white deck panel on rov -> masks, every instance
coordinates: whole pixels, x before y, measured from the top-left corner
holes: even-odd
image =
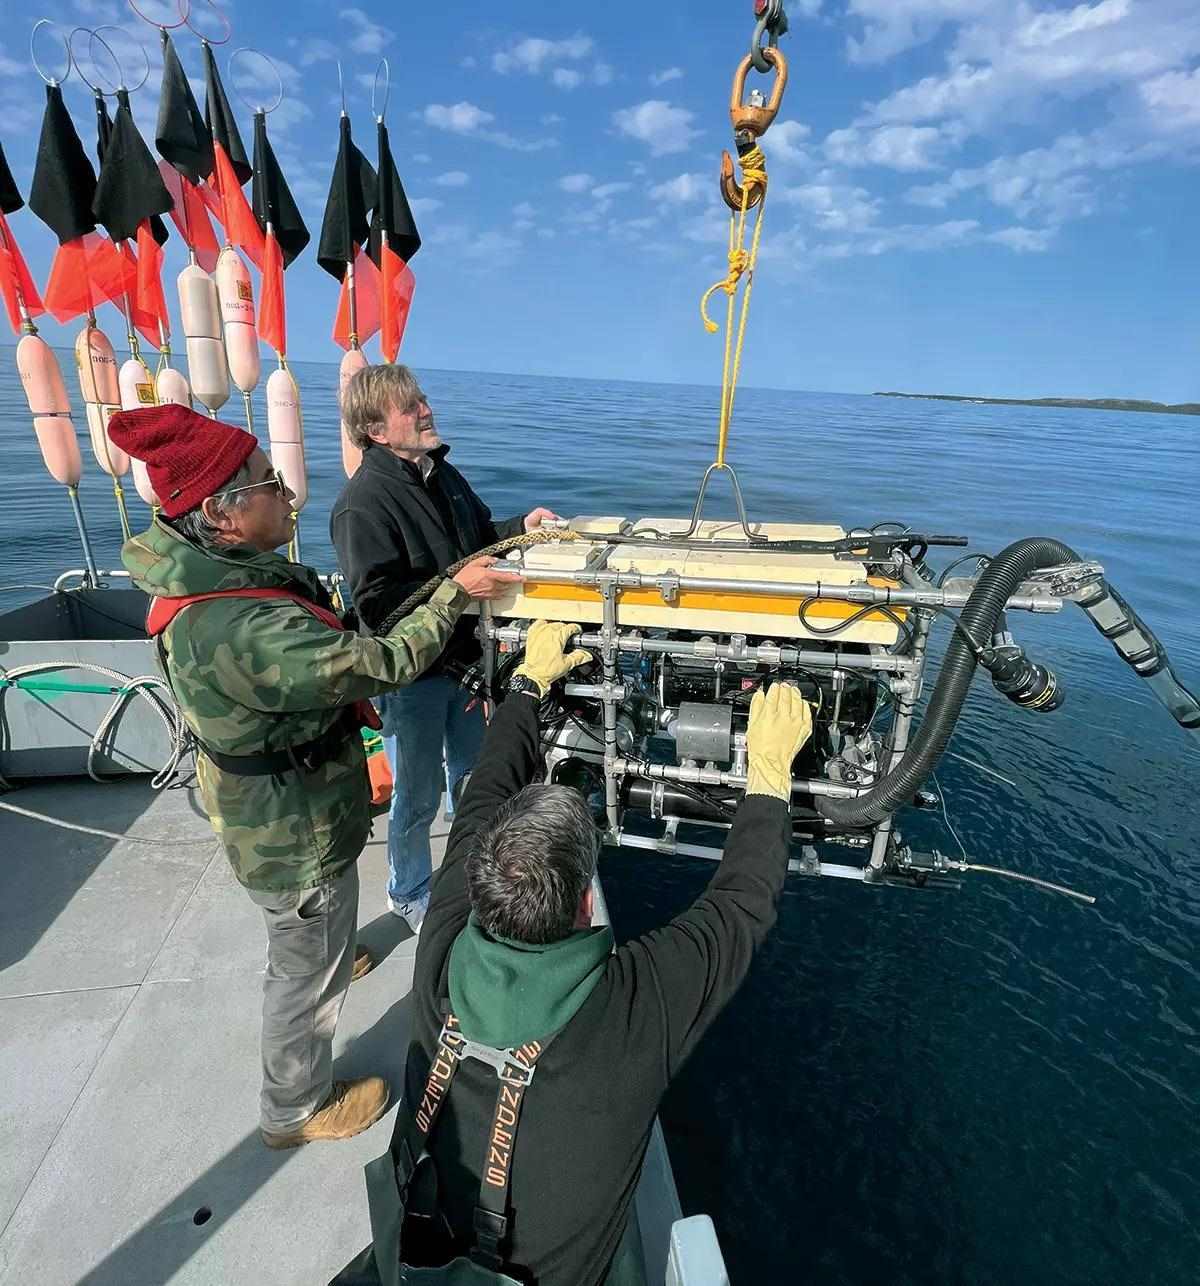
[[[362,1166],[386,1149],[396,1109],[359,1138],[278,1153],[267,1150],[257,1137],[258,1048],[265,933],[259,912],[238,886],[191,791],[152,792],[144,778],[102,785],[81,780],[33,785],[3,796],[7,803],[152,843],[108,840],[0,812],[0,1283],[4,1286],[153,1286],[160,1284],[281,1286],[324,1283],[370,1240]],[[351,986],[337,1030],[335,1075],[383,1074],[399,1089],[408,1041],[408,1000],[416,942],[386,908],[384,822],[361,861],[360,938],[382,958],[374,972]],[[643,1240],[663,1247],[679,1206],[657,1128],[638,1200]],[[663,1282],[665,1264],[647,1264],[650,1282]],[[440,858],[447,826],[437,823],[435,861]]]
[[[645,546],[609,545],[603,564],[606,570],[734,582],[726,588],[681,589],[669,602],[655,587],[621,589],[616,603],[621,626],[705,633],[739,633],[781,639],[810,639],[818,636],[799,621],[799,608],[803,595],[787,592],[791,585],[846,585],[867,580],[867,568],[860,562],[838,559],[828,554],[780,552],[753,548],[737,522],[702,521],[692,540],[741,541],[744,549],[699,549],[671,544],[670,534],[685,532],[689,524],[684,518],[649,518],[635,520],[628,529],[633,533],[652,530],[663,535]],[[492,605],[494,617],[565,620],[591,625],[602,622],[602,600],[596,589],[572,584],[532,580]],[[624,518],[585,516],[572,519],[569,525],[585,539],[534,546],[518,557],[524,567],[535,574],[583,572],[606,547],[605,537],[623,529]],[[836,634],[838,643],[891,645],[897,637],[896,625],[878,613],[863,618]],[[837,525],[751,524],[751,532],[771,540],[840,540],[846,533]],[[823,600],[811,605],[807,614],[825,627],[858,611],[858,606]],[[738,591],[736,582],[769,581],[784,587],[773,594]]]

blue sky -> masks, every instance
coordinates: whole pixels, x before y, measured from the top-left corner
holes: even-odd
[[[771,182],[744,374],[746,384],[865,392],[885,388],[1023,396],[1049,394],[1200,400],[1200,11],[1197,0],[1104,0],[1075,4],[1002,0],[790,0],[791,32],[783,39],[793,75],[779,120],[764,142]],[[290,349],[296,359],[337,360],[329,337],[337,285],[315,265],[314,246],[337,141],[337,56],[342,58],[356,139],[371,154],[370,83],[381,55],[392,63],[388,119],[395,154],[425,241],[413,264],[418,287],[402,357],[418,366],[706,383],[719,381],[720,339],[703,333],[698,297],[723,271],[726,224],[715,186],[720,150],[729,145],[729,82],[752,29],[750,0],[672,0],[579,5],[461,0],[452,5],[238,1],[226,7],[237,45],[257,47],[277,59],[287,93],[270,129],[315,241],[288,272]],[[134,106],[151,139],[159,78],[155,33],[113,0],[8,0],[0,42],[0,135],[21,188],[28,191],[43,94],[27,58],[28,31],[37,16],[91,26],[111,21],[144,33],[156,68]],[[38,278],[45,279],[53,243],[26,210],[11,221]],[[89,99],[73,76],[67,98],[90,145]],[[188,72],[200,76],[199,41],[183,30],[176,42]],[[168,247],[168,276],[183,265],[176,237]],[[47,324],[47,337],[69,342],[72,329]],[[236,102],[248,144],[251,111]],[[196,22],[218,32],[198,0]],[[105,323],[115,341],[122,329],[114,312]]]

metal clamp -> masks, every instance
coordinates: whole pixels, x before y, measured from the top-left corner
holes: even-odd
[[[753,63],[749,54],[742,59],[735,71],[731,93],[730,116],[736,134],[744,132],[756,139],[766,133],[778,114],[788,79],[788,67],[786,58],[779,49],[768,47],[761,52],[768,65],[775,70],[776,75],[770,98],[765,105],[744,104],[746,78]]]
[[[1040,584],[1044,584],[1055,597],[1072,598],[1086,588],[1103,579],[1105,570],[1099,562],[1086,560],[1038,570],[1031,579]]]

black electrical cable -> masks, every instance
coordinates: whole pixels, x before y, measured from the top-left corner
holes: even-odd
[[[948,646],[939,679],[918,732],[897,764],[865,794],[852,799],[820,798],[816,803],[822,815],[839,825],[859,827],[877,825],[910,800],[933,772],[952,734],[978,662],[976,636],[988,638],[1011,596],[1029,573],[1040,568],[1078,561],[1077,555],[1067,546],[1050,538],[1031,538],[1014,542],[995,557],[981,575],[956,624],[957,629]]]
[[[892,621],[906,638],[906,651],[915,644],[915,635],[906,620],[898,615],[889,605],[876,603],[866,604],[850,616],[837,621],[829,627],[815,625],[807,618],[806,613],[810,605],[822,600],[810,597],[801,602],[798,609],[798,617],[800,622],[809,633],[819,637],[829,637],[838,635],[863,618],[873,613],[879,613]]]
[[[943,587],[951,572],[959,566],[969,561],[976,560],[980,563],[980,572],[991,560],[992,555],[982,554],[968,554],[951,562],[940,574],[936,583],[938,588]]]

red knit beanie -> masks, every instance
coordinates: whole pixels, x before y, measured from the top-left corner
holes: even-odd
[[[151,485],[161,500],[161,513],[172,519],[192,510],[206,498],[215,494],[233,477],[258,446],[257,438],[235,426],[211,419],[179,404],[164,404],[115,413],[109,422],[109,435],[114,444],[146,465]]]

